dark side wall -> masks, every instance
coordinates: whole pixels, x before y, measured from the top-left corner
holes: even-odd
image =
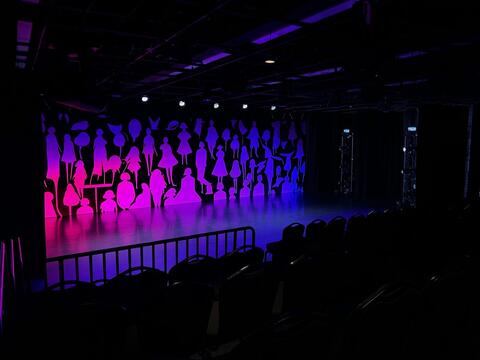
[[[417,190],[417,203],[419,207],[432,209],[460,205],[464,200],[465,164],[467,136],[468,106],[429,105],[421,107],[418,130]]]

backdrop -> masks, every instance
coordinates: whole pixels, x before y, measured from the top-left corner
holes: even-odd
[[[294,119],[282,120],[247,120],[233,119],[220,121],[215,119],[191,118],[187,120],[173,120],[152,116],[114,120],[105,116],[87,118],[64,112],[50,111],[41,114],[42,129],[45,137],[45,217],[54,217],[101,212],[115,212],[134,208],[167,206],[181,203],[211,201],[229,201],[252,196],[271,196],[303,189],[305,166],[304,137],[306,132],[305,123]]]

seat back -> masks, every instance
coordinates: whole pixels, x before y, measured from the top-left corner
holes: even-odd
[[[307,240],[312,241],[316,241],[321,240],[322,236],[324,235],[327,224],[324,220],[320,219],[316,219],[309,223],[306,228],[306,232],[305,236]]]
[[[203,283],[207,284],[209,283],[213,283],[218,280],[219,275],[218,266],[218,260],[209,256],[203,255],[195,255],[187,258],[171,268],[169,272],[170,283],[173,283],[183,281]]]
[[[282,236],[282,240],[285,241],[292,241],[301,240],[303,237],[305,229],[305,227],[302,223],[294,222],[283,229]]]
[[[260,248],[256,247],[252,245],[245,245],[225,255],[218,260],[219,267],[224,277],[228,277],[248,265],[257,266],[261,265],[263,263],[264,255],[264,251]]]

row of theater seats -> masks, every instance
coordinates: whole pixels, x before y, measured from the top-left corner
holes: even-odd
[[[191,257],[172,268],[168,274],[154,269],[142,268],[130,269],[100,287],[84,283],[61,284],[29,300],[17,325],[12,347],[19,358],[34,347],[39,355],[51,358],[117,358],[165,359],[178,358],[205,359],[285,359],[300,358],[351,359],[355,357],[383,358],[444,357],[467,359],[479,358],[478,341],[480,337],[476,324],[479,319],[476,240],[478,212],[474,207],[458,211],[423,214],[414,209],[398,210],[354,216],[349,219],[338,217],[328,222],[317,220],[306,226],[296,223],[285,227],[281,241],[269,244],[265,255],[262,249],[246,246],[218,259],[199,255]]]

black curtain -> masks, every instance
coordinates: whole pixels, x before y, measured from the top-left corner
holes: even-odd
[[[402,190],[403,146],[403,113],[397,112],[386,113],[375,111],[365,111],[359,113],[356,117],[353,128],[355,141],[354,162],[354,198],[361,200],[373,200],[388,204],[400,201]]]
[[[429,105],[420,107],[418,133],[417,178],[417,205],[422,208],[429,209],[435,209],[458,205],[463,203],[465,178],[465,162],[467,134],[468,106]]]
[[[477,199],[480,194],[480,113],[480,109],[478,105],[472,106],[472,116],[471,138],[470,153],[470,164],[469,181],[467,195],[468,199]]]
[[[400,199],[401,193],[402,177],[401,173],[403,157],[402,149],[403,145],[403,114],[395,112],[389,113],[384,113],[376,111],[355,111],[357,112],[334,113],[311,113],[308,120],[309,129],[307,139],[307,164],[305,189],[308,194],[338,194],[340,171],[340,154],[339,150],[343,129],[348,128],[354,133],[354,180],[353,199],[364,201],[378,201],[386,203],[391,203]]]

